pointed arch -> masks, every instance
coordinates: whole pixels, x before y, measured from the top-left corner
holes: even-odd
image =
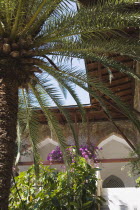
[[[55,141],[50,138],[48,138],[38,144],[38,147],[41,148],[50,143],[51,144],[55,146],[58,146],[59,145],[58,142]]]
[[[126,146],[130,149],[132,150],[132,149],[129,145],[125,140],[124,138],[123,138],[119,135],[113,132],[114,133],[112,133],[107,137],[100,141],[101,142],[97,145],[100,147],[102,147],[108,143],[112,141],[116,141]]]
[[[122,180],[118,177],[114,175],[111,175],[105,179],[103,183],[103,188],[118,188],[125,187],[125,186]]]

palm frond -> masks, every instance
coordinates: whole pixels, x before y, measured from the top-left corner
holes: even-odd
[[[34,83],[30,84],[30,88],[32,89],[33,93],[37,99],[40,105],[42,110],[43,110],[44,114],[45,115],[48,122],[48,124],[50,128],[51,129],[52,129],[56,136],[62,150],[65,158],[64,157],[66,164],[69,162],[69,158],[67,157],[66,150],[67,146],[66,141],[61,128],[60,128],[58,120],[56,118],[46,105],[46,99],[45,101],[43,95],[44,95],[39,87],[36,87],[36,82],[32,82]]]
[[[17,125],[17,153],[15,163],[15,167],[18,163],[20,158],[21,148],[21,143],[22,141],[21,136],[22,132],[21,134],[21,128],[18,120]]]
[[[77,56],[79,55],[76,56],[83,59],[84,57],[88,59],[86,60],[90,60],[101,63],[104,66],[108,68],[109,67],[113,69],[115,69],[139,81],[140,80],[140,76],[136,73],[135,73],[134,69],[132,69],[129,67],[117,61],[116,61],[112,58],[108,57],[104,55],[101,55],[103,56],[97,54],[91,53],[89,52],[87,56],[86,53],[82,53],[84,54],[82,55]],[[75,58],[77,53],[71,55]],[[69,54],[66,53],[62,54],[67,56]],[[69,56],[66,58],[69,59]],[[59,56],[61,55],[60,53]]]
[[[138,80],[140,79],[140,76],[136,73],[135,73],[134,69],[132,69],[129,67],[117,61],[116,61],[112,58],[103,54],[103,55],[98,54],[91,51],[85,50],[81,50],[77,48],[78,49],[70,49],[70,46],[68,49],[64,49],[64,52],[62,48],[54,53],[54,54],[58,56],[60,60],[60,62],[62,58],[63,60],[66,55],[67,59],[70,59],[71,57],[76,58],[76,57],[82,59],[86,58],[84,59],[95,61],[101,63],[103,66],[108,67],[115,69],[132,77]],[[38,55],[42,56],[41,55],[45,52],[43,51],[38,51]],[[139,58],[138,59],[139,61]]]
[[[107,61],[107,55],[114,54],[119,54],[128,56],[134,59],[139,61],[140,59],[140,45],[139,40],[131,39],[122,39],[122,38],[107,40],[109,39],[103,38],[104,39],[99,38],[93,39],[92,35],[90,36],[89,36],[88,40],[84,39],[84,41],[79,40],[75,38],[71,37],[67,39],[63,39],[62,41],[53,42],[45,45],[41,49],[35,50],[36,55],[40,56],[44,56],[46,54],[54,54],[62,56],[68,56],[71,60],[71,57],[85,58],[88,59],[99,60],[99,57],[101,57],[100,61],[98,62],[104,62],[102,60],[106,58]],[[109,58],[109,59],[111,63],[111,58]],[[112,60],[112,62],[115,62],[113,59]],[[122,69],[121,65],[119,68]]]
[[[59,83],[60,84],[68,91],[75,101],[78,106],[81,113],[82,118],[83,120],[81,121],[85,122],[86,121],[85,118],[85,112],[82,105],[80,100],[77,94],[76,93],[76,92],[72,86],[72,83],[68,82],[70,81],[62,78],[61,79],[56,77],[55,76],[52,71],[52,74],[49,75],[52,75]],[[44,56],[49,62],[53,68],[57,71],[59,71],[59,69],[55,63],[54,64],[53,60],[46,56]],[[43,70],[45,70],[44,68]]]
[[[114,4],[118,5],[116,4],[127,3],[133,3],[136,1],[134,0],[96,0],[98,1],[94,0],[78,0],[78,2],[80,2],[85,8],[85,6],[88,7],[95,6],[93,7],[98,6],[104,6],[110,4]]]
[[[139,16],[139,12],[135,12],[131,15],[127,12],[121,14],[117,11],[115,11],[113,7],[108,7],[105,13],[104,9],[95,8],[89,9],[85,9],[81,10],[78,12],[72,12],[65,14],[63,14],[55,19],[56,18],[50,19],[48,19],[44,24],[41,34],[36,41],[36,44],[44,45],[47,42],[51,42],[56,40],[56,41],[64,39],[66,37],[79,35],[83,34],[88,37],[89,33],[93,33],[92,36],[95,36],[96,39],[100,33],[102,35],[100,36],[106,35],[108,32],[113,34],[117,34],[117,29],[120,30],[124,30],[124,28],[131,27],[138,27],[139,29],[140,23]]]
[[[57,89],[55,88],[51,85],[46,84],[46,80],[43,82],[42,80],[38,81],[40,80],[37,80],[37,85],[38,83],[41,87],[46,93],[53,101],[61,112],[65,118],[72,132],[74,138],[75,144],[77,151],[78,154],[79,148],[78,136],[73,126],[73,123],[70,116],[68,111],[64,108],[62,103],[61,100],[61,96],[59,97]]]
[[[18,27],[18,22],[19,24],[21,10],[22,6],[22,1],[24,0],[20,0],[18,5],[17,12],[13,26],[11,32],[11,38],[13,38],[15,34]]]
[[[65,78],[81,87],[85,90],[98,101],[101,103],[100,100],[101,98],[98,93],[99,92],[107,96],[112,99],[125,116],[132,121],[139,131],[140,131],[140,124],[138,119],[134,112],[131,109],[131,108],[122,101],[121,100],[118,96],[114,95],[114,94],[110,89],[106,87],[106,85],[101,82],[100,82],[98,78],[89,78],[84,72],[79,70],[77,71],[74,69],[73,71],[69,71],[69,69],[66,70],[66,66],[64,67],[59,67],[59,71],[56,71],[55,69],[42,66],[43,69],[46,69],[47,72],[51,74],[58,75],[56,76],[61,78],[61,77]],[[53,70],[53,74],[49,72]],[[85,84],[88,84],[88,87],[85,86]]]
[[[88,39],[87,41],[87,45],[84,47],[88,49],[88,45],[90,46],[89,49],[89,51],[96,52],[102,54],[108,54],[106,53],[112,54],[116,54],[125,55],[130,57],[134,59],[139,61],[140,59],[140,44],[139,39],[131,38],[132,37],[125,38],[127,37],[123,38],[125,37],[118,38],[120,37],[113,38],[105,37],[101,39],[101,38],[96,39],[93,37],[92,39],[92,34],[90,34]],[[85,44],[85,39],[84,42]]]
[[[21,122],[21,124],[24,124],[25,122],[26,128],[26,132],[28,133],[28,137],[30,142],[32,146],[34,162],[35,172],[38,177],[39,169],[39,159],[40,161],[38,150],[38,146],[37,146],[39,142],[38,130],[39,128],[38,117],[37,115],[32,108],[31,105],[30,101],[32,96],[24,90],[22,90],[20,98],[21,97],[22,97],[23,105],[21,112],[19,114],[19,119],[20,121],[24,121],[23,123]],[[24,113],[24,118],[23,115],[23,111]]]

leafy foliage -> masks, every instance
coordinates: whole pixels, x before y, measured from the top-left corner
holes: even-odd
[[[136,179],[136,181],[137,187],[140,187],[140,177]]]
[[[137,145],[137,147],[134,152],[133,150],[130,155],[130,156],[132,159],[131,164],[130,162],[133,174],[138,175],[140,175],[140,145]]]
[[[134,175],[139,176],[136,180],[136,183],[139,188],[140,186],[140,145],[137,145],[136,149],[134,150],[136,151],[131,152],[130,156],[132,159],[130,163],[129,162],[130,169],[131,167],[130,173]]]
[[[13,183],[11,190],[9,209],[13,210],[24,209],[30,209],[35,208],[33,209],[52,210],[71,210],[76,209],[74,210],[86,209],[90,210],[91,209],[97,209],[99,203],[100,205],[104,200],[102,197],[96,196],[96,189],[97,191],[96,182],[97,181],[96,174],[96,169],[91,168],[86,162],[84,158],[78,158],[72,163],[70,167],[69,172],[56,172],[56,170],[40,165],[40,171],[39,178],[37,181],[32,167],[26,172],[21,172],[19,176],[15,177],[15,181],[16,185]]]

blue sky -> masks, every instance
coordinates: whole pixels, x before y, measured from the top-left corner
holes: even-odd
[[[90,103],[89,94],[85,91],[79,87],[77,86],[75,86],[75,89],[80,99],[82,104],[88,104]],[[80,60],[75,58],[73,58],[72,66],[74,67],[78,67],[78,69],[85,69],[85,65],[84,60]],[[67,98],[64,101],[64,105],[76,105],[76,103],[73,98],[72,98],[70,94],[67,94]],[[74,9],[77,9],[76,4],[73,2],[71,2],[72,8],[72,9],[76,10]]]
[[[45,79],[46,77],[46,83],[51,86],[57,89],[55,90],[59,92],[58,93],[64,106],[75,105],[76,105],[76,103],[72,96],[70,95],[68,91],[66,91],[66,98],[64,97],[62,92],[57,81],[52,77],[49,74],[47,77],[46,72],[43,76]],[[67,60],[66,66],[70,67],[75,69],[75,68],[85,72],[86,71],[85,67],[85,63],[83,59],[79,59],[73,58],[71,62],[71,58],[69,61]],[[79,98],[81,103],[84,104],[90,104],[89,94],[84,90],[78,86],[73,84],[73,88],[74,88]],[[47,99],[49,100],[46,99],[48,106],[56,106],[54,102],[50,99],[51,100]],[[56,59],[53,59],[54,63],[59,66],[59,64]],[[39,105],[35,100],[35,105]],[[65,66],[65,63],[64,64]]]
[[[90,103],[89,94],[85,91],[79,87],[77,86],[75,86],[75,89],[80,99],[82,104],[88,104]],[[73,64],[71,65],[78,67],[78,69],[81,68],[81,69],[85,69],[85,65],[84,60],[80,60],[75,58],[74,60],[73,58]],[[73,99],[70,94],[67,94],[67,97],[64,102],[64,105],[76,105],[75,101]]]
[[[79,98],[82,104],[90,104],[89,94],[85,91],[79,87],[75,85],[74,87],[78,96],[79,96]],[[67,61],[66,65],[68,66],[77,67],[76,69],[80,69],[84,71],[86,71],[85,66],[84,60],[82,59],[80,59],[72,58],[72,61]],[[76,102],[75,101],[69,93],[67,91],[67,95],[66,98],[61,99],[63,100],[63,105],[67,106],[72,105],[76,105]],[[59,93],[60,89],[58,84],[53,78],[49,76],[49,77],[46,78],[49,79],[50,84],[52,84],[52,86],[58,87],[58,91]],[[78,9],[76,7],[76,5],[73,1],[71,4],[71,8],[74,10]],[[50,103],[49,106],[55,106],[55,103],[54,103],[50,100],[51,101],[47,103]],[[35,99],[34,105],[35,103],[35,106],[39,106],[39,105]],[[57,60],[53,60],[56,64],[57,64]],[[50,57],[51,59],[53,58],[51,57]]]

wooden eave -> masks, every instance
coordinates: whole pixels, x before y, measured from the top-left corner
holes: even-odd
[[[99,63],[90,61],[86,61],[86,66],[87,74],[88,74],[93,77],[98,77],[100,81],[104,82],[114,93],[115,94],[121,98],[121,100],[133,107],[134,93],[134,80],[126,75],[114,69],[109,69],[112,73],[113,77],[111,83],[109,80],[109,76],[108,69]],[[89,105],[83,105],[84,111],[85,109],[86,117],[87,121],[92,122],[108,121],[108,118],[103,109],[100,105],[98,101],[96,101],[91,95],[90,98],[91,104]],[[110,99],[104,95],[101,96],[104,100],[109,110],[113,120],[126,120],[127,118],[117,107],[117,105]],[[68,111],[70,116],[73,123],[77,123],[82,122],[82,119],[79,108],[76,106],[64,106],[64,108]],[[136,62],[131,59],[125,56],[116,55],[112,55],[114,59],[121,62],[125,65],[129,66],[131,68],[135,69]],[[59,123],[63,124],[67,123],[65,118],[62,113],[61,113],[57,107],[50,107],[50,110],[55,116],[59,122]],[[47,123],[45,116],[41,110],[37,109],[38,110],[34,110],[38,113],[38,118],[40,123],[45,124]]]
[[[114,94],[118,96],[124,102],[128,104],[129,104],[129,106],[133,107],[134,99],[134,79],[123,73],[122,73],[115,69],[109,69],[111,72],[113,77],[111,81],[110,81],[108,69],[99,63],[90,61],[86,61],[86,64],[87,74],[92,77],[97,77],[101,82],[105,83],[106,86],[111,89]],[[115,118],[119,118],[121,119],[123,115],[122,113],[120,117],[120,111],[118,110],[115,104],[111,99],[106,96],[102,94],[99,96],[101,96],[111,113],[113,115],[114,111],[116,114]],[[137,63],[130,58],[126,56],[116,55],[112,55],[113,59],[122,63],[122,64],[127,66],[134,70]],[[96,109],[102,109],[98,101],[91,96],[90,97],[91,105]]]
[[[94,105],[87,105],[83,107],[85,108],[84,109],[86,114],[86,120],[90,122],[95,122],[108,121],[108,119],[102,108],[100,109],[96,109]],[[68,112],[71,118],[71,121],[74,123],[78,123],[82,122],[82,119],[81,114],[78,107],[76,106],[70,106],[68,107],[64,107]],[[63,124],[67,123],[67,122],[65,118],[62,113],[61,113],[57,107],[52,107],[54,108],[50,108],[51,113],[52,112],[59,122],[59,123]],[[127,118],[119,112],[114,108],[114,110],[112,107],[112,117],[115,121],[118,120],[126,120]],[[47,121],[45,116],[42,110],[39,109],[34,111],[37,112],[38,116],[38,121],[42,124],[47,124]]]
[[[112,73],[113,77],[111,82],[110,83],[108,69],[99,63],[91,61],[86,61],[86,68],[87,72],[90,76],[99,78],[99,80],[103,82],[112,90],[114,94],[120,97],[122,101],[128,104],[129,104],[129,106],[133,108],[134,96],[134,88],[135,84],[133,79],[125,74],[118,71],[114,69],[109,69]],[[108,121],[108,118],[103,109],[100,105],[98,101],[96,101],[91,95],[90,98],[91,104],[89,105],[83,105],[84,111],[85,109],[86,117],[87,121],[92,122]],[[103,98],[108,109],[109,110],[113,120],[126,120],[127,118],[117,107],[117,106],[111,99],[106,96],[102,94],[101,97]],[[63,108],[68,111],[70,116],[73,123],[77,123],[82,122],[82,119],[79,108],[76,106],[66,106]],[[113,59],[115,60],[124,63],[122,64],[131,67],[129,68],[135,69],[137,63],[130,58],[125,56],[117,55],[112,55]],[[50,107],[50,110],[55,116],[60,123],[63,124],[67,123],[65,118],[62,113],[61,113],[57,107]],[[34,110],[38,113],[39,121],[40,123],[44,124],[48,123],[42,111],[38,109],[39,110]]]

